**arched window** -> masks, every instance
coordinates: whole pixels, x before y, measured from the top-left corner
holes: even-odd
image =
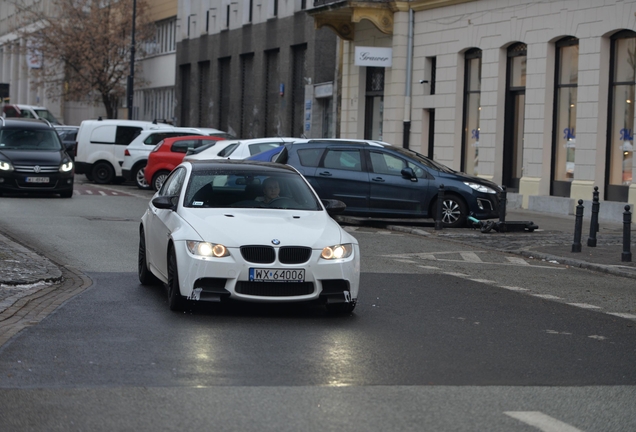
[[[552,188],[551,195],[569,197],[570,193],[571,183],[574,177],[575,163],[577,97],[579,48],[578,39],[571,37],[560,39],[556,44],[556,56],[553,129]]]
[[[611,37],[610,74],[610,84],[609,105],[610,109],[608,127],[606,183],[606,200],[627,202],[629,186],[632,182],[634,111],[636,80],[636,33],[629,31],[622,31]]]

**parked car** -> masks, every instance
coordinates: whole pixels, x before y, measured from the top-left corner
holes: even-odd
[[[330,215],[344,208],[344,203],[333,200],[320,200],[303,177],[294,168],[278,164],[229,160],[183,162],[173,171],[153,198],[141,220],[138,256],[138,278],[143,285],[163,283],[167,286],[170,310],[182,309],[186,301],[222,301],[230,299],[254,302],[323,302],[330,311],[345,313],[353,311],[358,299],[360,259],[358,241],[335,222]],[[278,185],[278,196],[268,201],[258,198],[256,190],[267,182]]]
[[[220,141],[225,140],[220,136],[182,136],[166,138],[161,141],[153,148],[148,156],[148,161],[144,171],[145,181],[155,191],[160,189],[163,183],[171,171],[182,162],[188,150],[198,148],[204,145],[215,145]]]
[[[275,137],[270,138],[263,138],[239,140],[229,140],[224,143],[226,147],[222,148],[215,146],[211,148],[204,146],[189,152],[184,159],[185,161],[216,159],[226,158],[227,159],[243,159],[280,146],[286,143],[293,142],[299,138]]]
[[[142,131],[125,147],[123,161],[121,165],[122,174],[125,179],[129,181],[133,181],[139,188],[146,189],[150,187],[146,181],[144,176],[144,172],[148,159],[149,154],[156,145],[165,138],[182,136],[195,135],[203,136],[207,134],[196,128],[171,127],[160,129],[150,129]],[[216,132],[222,133],[223,132],[214,130]]]
[[[65,199],[73,197],[74,172],[74,163],[64,149],[58,134],[49,122],[43,120],[27,119],[10,119],[0,118],[0,195],[7,192],[47,193],[58,194]]]
[[[73,126],[59,125],[54,127],[55,128],[67,152],[72,159],[74,159],[76,151],[77,141],[77,134],[80,126]]]
[[[312,185],[321,198],[342,200],[347,206],[343,214],[355,216],[382,218],[435,218],[440,185],[444,185],[444,199],[442,205],[442,220],[445,227],[464,227],[468,214],[480,220],[499,217],[499,200],[502,187],[488,180],[456,171],[414,151],[375,141],[365,140],[347,140],[317,139],[312,140],[300,140],[249,158],[288,164],[298,169]]]
[[[5,104],[3,107],[3,115],[7,118],[20,118],[43,119],[48,121],[53,125],[59,125],[63,124],[45,107],[28,105],[18,104]]]
[[[77,144],[75,160],[77,174],[83,174],[90,180],[100,184],[104,184],[124,180],[121,169],[123,161],[125,148],[142,130],[155,129],[170,129],[174,127],[163,123],[134,120],[106,119],[101,119],[94,120],[84,120],[80,125],[77,137]]]

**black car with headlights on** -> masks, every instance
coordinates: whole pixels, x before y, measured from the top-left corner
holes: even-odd
[[[69,198],[73,196],[74,166],[72,159],[65,150],[58,134],[55,129],[48,121],[29,119],[10,119],[0,118],[0,196],[4,193],[45,193],[58,194],[62,197]]]
[[[436,218],[440,185],[444,185],[444,198],[441,205],[442,222],[445,227],[459,227],[465,225],[468,214],[480,220],[499,217],[499,200],[503,188],[488,180],[459,172],[414,151],[372,140],[320,139],[299,140],[248,158],[252,160],[270,161],[291,165],[301,172],[314,188],[321,199],[337,199],[347,204],[343,215],[360,216],[374,218]]]

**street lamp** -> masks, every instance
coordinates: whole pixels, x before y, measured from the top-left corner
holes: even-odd
[[[127,95],[128,117],[129,121],[133,119],[133,102],[134,80],[134,72],[135,50],[135,33],[136,11],[136,0],[133,0],[133,14],[132,27],[131,48],[130,71],[127,82]]]

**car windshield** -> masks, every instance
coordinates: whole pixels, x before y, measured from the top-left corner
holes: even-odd
[[[56,131],[52,130],[36,129],[19,129],[5,128],[0,131],[0,150],[38,150],[57,151],[62,149],[59,137]]]
[[[45,119],[53,124],[60,124],[60,123],[51,112],[45,109],[35,109],[36,114],[40,117],[40,118]]]
[[[299,174],[278,171],[274,172],[268,171],[261,172],[253,170],[229,169],[228,170],[200,171],[194,171],[190,178],[184,202],[184,207],[197,208],[250,208],[287,209],[317,211],[322,208],[318,199]]]
[[[396,147],[391,147],[392,150],[396,151],[409,158],[413,159],[429,168],[439,171],[447,173],[454,173],[457,172],[448,167],[427,157],[412,150]]]

